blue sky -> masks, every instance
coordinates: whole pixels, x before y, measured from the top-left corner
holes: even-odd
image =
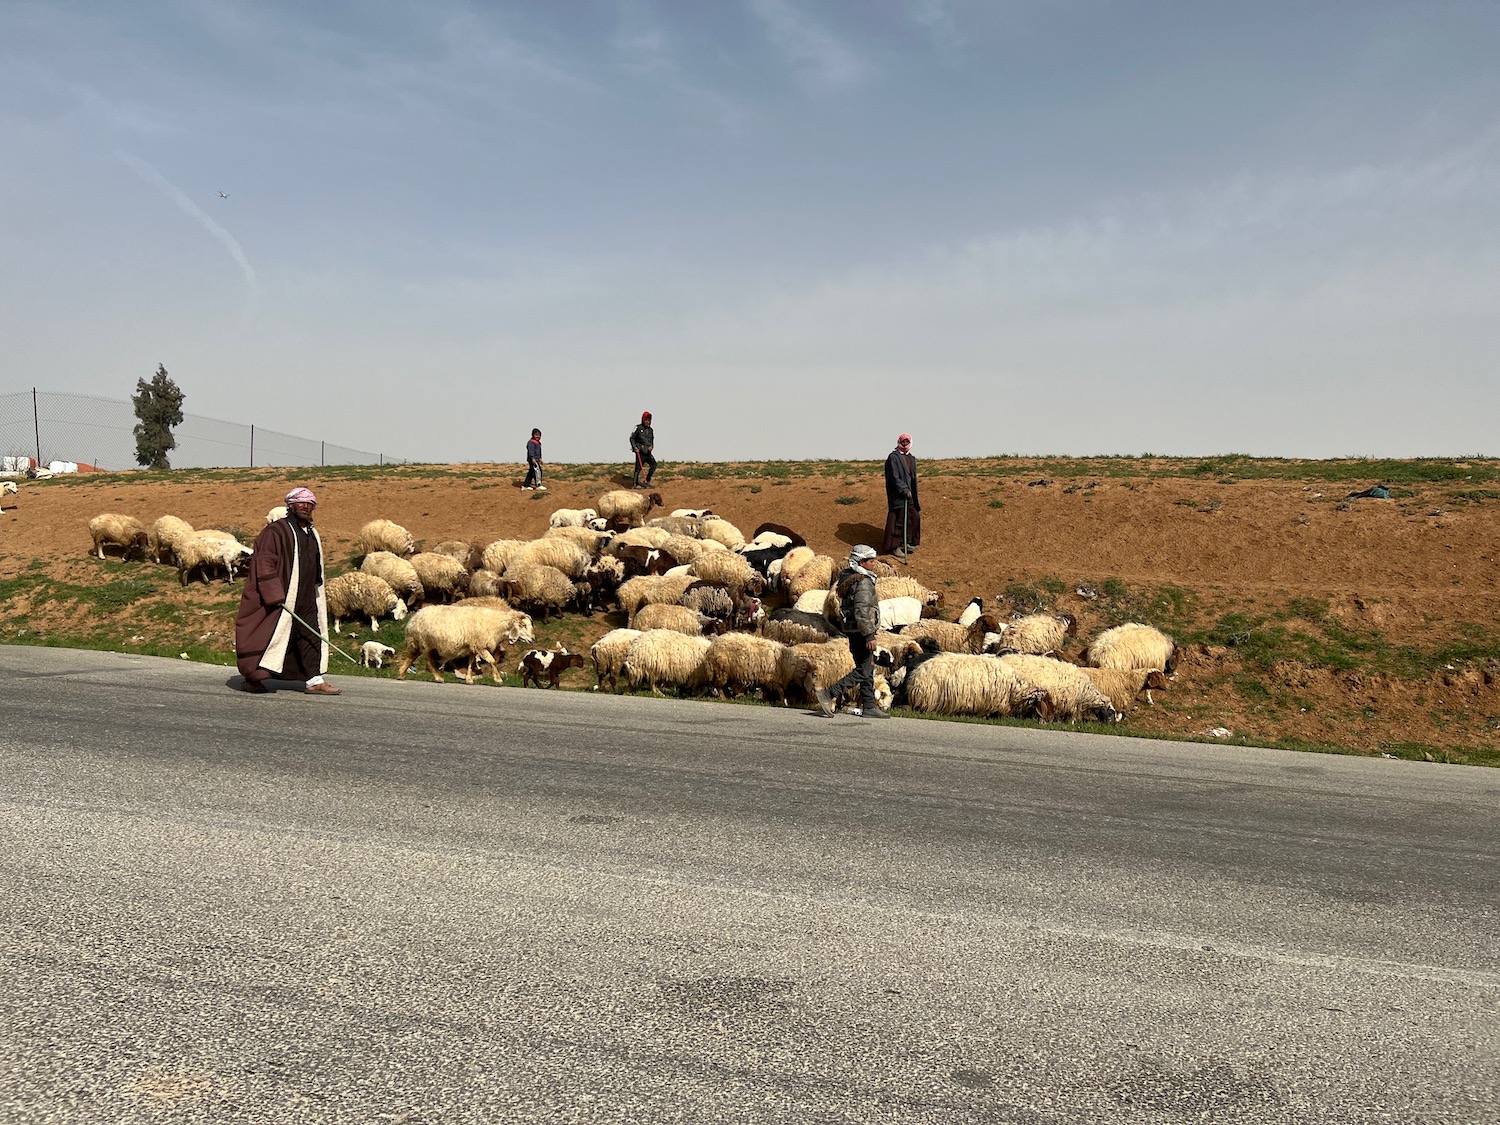
[[[534,424],[553,460],[620,460],[639,411],[654,411],[662,459],[878,457],[907,429],[919,455],[1245,452],[1289,456],[1496,454],[1500,389],[1500,3],[961,2],[957,0],[477,3],[4,1],[0,12],[0,391],[36,387],[122,397],[164,361],[195,412],[427,460],[517,460]]]

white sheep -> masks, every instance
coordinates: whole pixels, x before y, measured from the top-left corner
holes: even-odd
[[[1170,636],[1151,626],[1142,623],[1130,622],[1107,630],[1094,639],[1087,651],[1086,661],[1090,666],[1117,668],[1153,668],[1168,672],[1174,671],[1177,660],[1176,644]]]
[[[630,627],[643,632],[654,629],[668,629],[694,636],[701,636],[715,623],[713,619],[685,606],[669,604],[651,604],[643,606],[630,620]]]
[[[494,597],[503,596],[503,592],[510,587],[497,574],[483,569],[477,569],[470,574],[468,592],[469,598],[480,597]]]
[[[642,605],[677,603],[690,586],[700,580],[690,574],[670,576],[644,575],[630,579],[619,586],[617,593],[618,604],[628,618],[633,617]]]
[[[991,634],[1002,633],[999,623],[988,615],[981,615],[967,626],[961,626],[956,623],[932,619],[924,619],[904,628],[901,635],[913,639],[932,638],[944,652],[963,654],[977,654],[985,651]]]
[[[603,494],[596,503],[599,516],[609,521],[611,526],[637,527],[644,523],[646,516],[653,508],[663,506],[663,501],[659,492],[646,494],[629,490],[615,490]]]
[[[700,538],[717,542],[732,551],[738,551],[746,546],[747,539],[735,525],[719,516],[702,520]]]
[[[278,505],[269,509],[265,517],[265,523],[268,525],[284,518],[288,515],[288,508],[284,505]]]
[[[584,508],[580,509],[559,509],[553,512],[549,518],[549,528],[555,528],[572,527],[587,528],[590,521],[598,518],[599,512],[593,508]]]
[[[502,574],[512,558],[528,541],[523,540],[503,539],[490,542],[482,551],[480,564],[481,568],[497,574]]]
[[[578,580],[587,571],[594,557],[590,550],[567,538],[545,537],[530,541],[511,554],[504,573],[523,566],[536,565],[550,567],[559,570],[571,580]]]
[[[807,700],[812,701],[816,696],[817,690],[828,687],[853,670],[855,665],[846,639],[840,638],[828,642],[796,644],[785,649],[781,654],[783,681],[787,686],[794,684],[800,686]]]
[[[781,576],[784,582],[789,581],[808,563],[819,557],[813,549],[805,545],[793,546],[783,557],[781,561]]]
[[[363,643],[360,648],[360,662],[363,666],[381,669],[385,659],[395,655],[395,649],[376,640],[371,640]]]
[[[789,574],[787,567],[787,561],[798,552],[794,549],[783,562],[782,578],[788,596],[794,600],[809,590],[818,589],[826,590],[832,587],[839,565],[832,557],[818,554]]]
[[[795,599],[790,608],[797,612],[814,614],[822,616],[831,593],[829,589],[808,589]]]
[[[398,665],[398,678],[403,680],[418,657],[425,657],[434,680],[443,683],[440,665],[467,658],[465,681],[472,685],[476,664],[489,664],[496,683],[501,681],[499,659],[506,644],[532,643],[534,639],[531,617],[523,613],[497,607],[459,604],[426,606],[415,613],[407,620],[405,642]]]
[[[968,626],[979,616],[984,612],[984,602],[982,597],[976,596],[967,604],[956,620],[957,624]]]
[[[549,528],[543,538],[561,538],[569,540],[583,547],[595,559],[600,558],[604,550],[614,539],[614,533],[607,531],[597,531],[587,527],[566,526]]]
[[[1025,616],[1010,623],[1004,637],[1004,650],[1012,652],[1035,655],[1045,655],[1059,651],[1067,637],[1076,634],[1077,622],[1073,615],[1037,613]]]
[[[700,519],[700,520],[714,515],[711,509],[706,508],[696,509],[680,508],[672,511],[670,515],[674,517],[684,517]]]
[[[607,633],[592,645],[590,651],[596,672],[597,682],[595,690],[603,690],[606,678],[609,680],[611,693],[617,691],[624,660],[632,643],[641,635],[636,629],[620,628]]]
[[[161,564],[169,558],[175,566],[176,558],[176,543],[194,532],[190,524],[176,516],[164,515],[155,520],[148,534],[148,548],[154,562]]]
[[[377,551],[386,551],[399,556],[409,556],[415,552],[415,542],[408,530],[393,522],[382,518],[367,522],[362,528],[354,544],[354,551],[361,556]]]
[[[105,558],[104,546],[114,546],[122,549],[122,558],[128,559],[133,552],[140,552],[143,558],[149,546],[149,532],[137,518],[117,513],[103,513],[92,518],[87,525],[93,544],[93,551],[101,559]]]
[[[676,687],[681,691],[694,689],[702,682],[704,662],[710,643],[707,638],[690,636],[670,630],[652,630],[641,633],[632,643],[622,664],[622,672],[632,686],[648,685],[654,695],[662,695],[660,688],[663,683]]]
[[[513,562],[502,577],[500,585],[508,600],[534,614],[539,614],[544,621],[554,612],[560,614],[578,599],[579,589],[569,577],[557,568],[541,564],[518,564]]]
[[[892,598],[882,598],[878,603],[878,617],[880,629],[887,630],[912,625],[921,620],[924,607],[921,600],[915,597],[903,596]]]
[[[943,603],[943,595],[939,592],[926,588],[917,580],[905,575],[876,577],[876,597],[881,600],[903,597],[912,597],[918,599],[925,607],[937,607]]]
[[[617,534],[608,547],[609,553],[617,555],[628,547],[643,546],[653,550],[661,548],[672,539],[672,533],[662,528],[645,526],[632,528]]]
[[[737,691],[760,690],[767,701],[774,697],[785,706],[788,667],[782,658],[786,645],[751,634],[731,632],[712,638],[704,662],[704,682],[718,694],[735,695]]]
[[[449,556],[426,552],[422,552],[412,556],[409,560],[417,575],[422,587],[424,602],[440,601],[451,602],[461,597],[468,591],[469,573],[462,562]]]
[[[456,539],[443,541],[431,548],[429,553],[448,556],[460,562],[466,570],[472,570],[479,566],[483,547],[466,541]]]
[[[665,516],[655,518],[649,521],[645,526],[660,528],[673,534],[697,539],[702,537],[702,530],[704,521],[696,517]]]
[[[324,588],[328,619],[333,621],[335,633],[341,633],[342,618],[354,616],[368,616],[372,632],[379,627],[376,619],[389,613],[397,622],[407,617],[407,606],[385,580],[373,574],[357,571],[328,578]]]
[[[409,560],[386,551],[376,551],[365,556],[360,567],[361,572],[381,577],[412,609],[420,607],[424,599],[424,589],[420,576]]]
[[[1151,690],[1167,690],[1168,681],[1164,672],[1158,669],[1126,669],[1086,667],[1082,670],[1108,699],[1115,710],[1123,715],[1144,691],[1148,705],[1152,703]]]
[[[241,544],[236,540],[205,532],[195,532],[177,542],[175,550],[179,581],[185,587],[196,569],[207,585],[209,581],[209,570],[223,569],[226,573],[226,580],[231,581],[236,577],[239,565],[254,552],[251,548]]]
[[[1043,691],[1022,678],[996,658],[980,655],[943,653],[923,661],[905,679],[906,701],[915,710],[940,714],[991,716],[1021,716],[1034,713],[1046,698]]]
[[[1008,654],[997,658],[999,662],[1020,678],[1046,692],[1055,719],[1074,721],[1089,719],[1114,723],[1121,717],[1108,698],[1079,666],[1045,656],[1029,654]]]
[[[710,550],[694,559],[690,565],[690,571],[700,579],[725,585],[740,593],[759,594],[764,590],[765,580],[744,557],[731,551],[716,551]]]

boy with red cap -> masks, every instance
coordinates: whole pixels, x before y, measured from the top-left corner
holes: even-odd
[[[887,457],[884,468],[888,507],[888,512],[881,552],[903,557],[920,543],[921,532],[920,511],[915,459],[911,452],[911,435],[904,433],[899,435],[895,448]]]
[[[634,454],[634,474],[632,487],[641,488],[650,486],[656,467],[656,460],[653,455],[654,437],[651,411],[642,412],[640,423],[632,432],[630,438],[630,446]],[[644,468],[645,472],[644,484],[642,480],[642,472]]]
[[[287,516],[268,524],[257,537],[235,625],[237,664],[244,681],[241,690],[258,695],[270,691],[265,682],[273,677],[303,682],[306,694],[339,695],[342,690],[323,680],[329,663],[328,626],[321,541],[313,525],[314,494],[303,486],[286,494]]]

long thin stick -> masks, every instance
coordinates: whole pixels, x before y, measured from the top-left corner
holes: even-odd
[[[352,663],[359,664],[360,662],[332,642],[330,638],[322,634],[314,627],[302,619],[288,606],[283,604],[282,609],[295,621],[314,633],[320,640],[329,645],[331,649],[338,652]]]
[[[903,532],[902,551],[903,563],[909,569],[909,549],[907,545],[908,533],[908,502],[903,500]]]

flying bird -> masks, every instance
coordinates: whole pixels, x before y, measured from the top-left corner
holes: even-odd
[[[228,199],[231,194],[222,190],[218,190],[217,193],[218,197],[222,199]]]

